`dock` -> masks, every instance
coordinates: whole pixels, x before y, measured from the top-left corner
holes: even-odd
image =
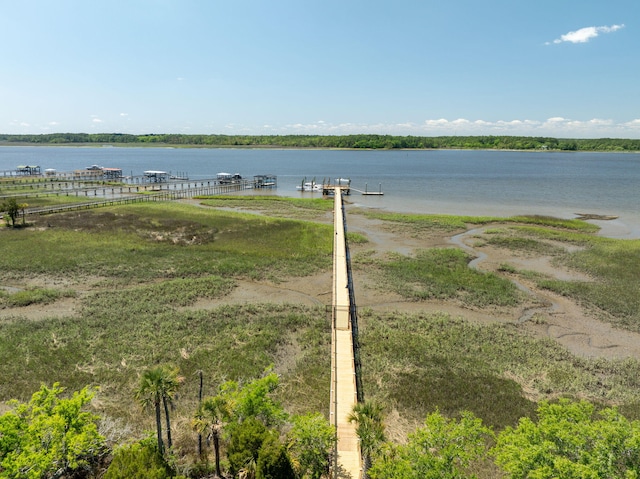
[[[337,440],[331,477],[338,477],[338,470],[345,471],[352,479],[359,479],[362,475],[362,458],[355,424],[348,420],[354,405],[363,400],[359,356],[356,307],[350,271],[350,261],[345,232],[345,221],[342,194],[347,187],[335,186],[334,191],[334,250],[332,310],[331,375],[330,415],[330,423],[336,427]]]
[[[379,184],[378,191],[368,191],[368,186],[365,182],[365,189],[363,190],[351,186],[351,180],[342,178],[336,179],[334,184],[330,180],[325,183],[324,179],[322,184],[317,184],[314,182],[309,182],[305,183],[306,177],[303,181],[303,185],[310,185],[308,189],[303,186],[302,191],[319,191],[321,188],[323,196],[333,196],[336,188],[340,188],[342,195],[350,195],[352,190],[363,195],[372,196],[380,196],[384,195],[381,184]],[[313,188],[317,185],[317,190]]]
[[[275,175],[257,175],[254,180],[243,180],[230,184],[220,184],[216,179],[204,180],[170,180],[137,184],[94,182],[86,180],[73,180],[65,181],[40,178],[34,178],[24,181],[13,180],[3,183],[3,193],[0,197],[0,203],[7,198],[14,198],[18,200],[27,200],[32,197],[62,196],[79,198],[84,196],[88,201],[66,203],[43,207],[29,207],[24,210],[24,215],[46,215],[61,212],[153,201],[170,201],[191,198],[195,196],[208,196],[234,193],[251,189],[277,188],[277,179]]]
[[[368,190],[368,186],[365,182],[365,189],[364,191],[354,188],[352,188],[353,190],[358,192],[362,194],[362,195],[375,196],[381,196],[385,194],[382,191],[382,186],[380,183],[378,191],[370,191]]]

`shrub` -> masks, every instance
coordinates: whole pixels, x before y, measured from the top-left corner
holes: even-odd
[[[259,452],[257,464],[256,479],[295,479],[296,475],[293,468],[285,446],[279,441],[276,435],[272,432],[265,440]]]
[[[114,456],[112,461],[104,476],[104,479],[128,479],[132,478],[143,479],[164,479],[172,477],[171,471],[162,457],[159,453],[154,438],[150,437],[137,442],[121,446],[114,451]]]

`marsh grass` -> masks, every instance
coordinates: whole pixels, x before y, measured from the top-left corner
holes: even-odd
[[[604,312],[604,319],[626,329],[640,332],[640,297],[638,293],[640,286],[640,240],[619,240],[567,233],[560,235],[556,232],[537,230],[527,230],[527,234],[535,234],[541,237],[566,241],[583,245],[582,249],[570,253],[566,252],[557,258],[560,263],[568,267],[584,273],[594,279],[590,281],[562,281],[547,279],[539,280],[539,286],[578,300],[582,305]]]
[[[12,293],[0,292],[0,308],[5,307],[10,308],[27,306],[33,304],[49,304],[63,297],[76,297],[76,292],[72,290],[64,290],[45,288],[30,288],[28,289]]]
[[[252,379],[272,363],[281,376],[280,396],[289,412],[328,412],[330,377],[330,322],[324,309],[290,304],[220,305],[241,277],[281,279],[331,267],[332,226],[260,215],[243,214],[191,205],[162,203],[128,206],[50,216],[48,227],[0,231],[0,252],[4,267],[3,274],[64,276],[81,284],[87,277],[101,278],[78,299],[77,316],[27,319],[17,313],[0,321],[0,399],[28,399],[41,384],[58,381],[71,390],[90,384],[101,386],[95,405],[104,415],[129,425],[136,435],[153,428],[153,419],[133,401],[139,374],[152,364],[176,364],[185,378],[177,403],[175,424],[188,424],[197,405],[198,371],[205,373],[205,394],[211,394],[224,379]],[[441,313],[376,313],[369,309],[359,311],[365,396],[386,402],[403,416],[420,422],[436,408],[451,416],[470,409],[495,429],[515,424],[520,417],[533,415],[538,399],[569,396],[622,405],[621,409],[634,418],[640,392],[640,367],[635,360],[608,361],[577,358],[550,340],[534,340],[514,326],[476,324]],[[452,248],[419,252],[415,257],[393,256],[379,261],[371,250],[357,253],[354,265],[383,272],[384,281],[413,299],[440,297],[487,308],[518,303],[518,292],[508,280],[468,269],[469,256]],[[528,239],[569,241],[586,249],[558,258],[584,265],[613,297],[617,277],[629,295],[619,306],[633,301],[638,252],[634,243],[596,240],[582,222],[570,223],[571,230],[548,219],[531,219],[533,224],[515,232]],[[466,229],[467,217],[409,218],[427,229]],[[595,290],[578,291],[590,283],[557,282],[557,286],[591,301]],[[282,205],[294,217],[296,203],[267,200],[269,205]],[[597,259],[600,252],[608,255],[606,261]],[[350,234],[349,242],[364,240]]]
[[[303,221],[275,218],[208,209],[182,204],[153,203],[58,214],[47,218],[48,228],[33,228],[17,231],[1,232],[0,253],[8,270],[26,274],[87,275],[144,279],[192,276],[211,274],[265,278],[302,275],[330,266],[332,246],[332,230],[330,226]]]
[[[182,291],[197,290],[190,298],[174,293],[165,298],[154,286],[90,295],[85,299],[82,315],[72,318],[50,318],[35,322],[24,321],[19,317],[0,325],[0,359],[5,366],[0,383],[0,397],[25,399],[43,383],[59,379],[67,387],[75,389],[88,384],[101,385],[100,407],[107,416],[122,419],[140,432],[153,425],[133,401],[139,372],[151,364],[176,364],[185,378],[178,403],[178,415],[189,419],[196,407],[198,391],[197,371],[203,370],[207,394],[212,394],[216,386],[226,379],[257,378],[268,365],[276,363],[282,373],[289,407],[306,411],[325,409],[328,389],[330,325],[322,308],[303,308],[298,306],[265,304],[238,306],[223,305],[211,309],[185,310],[181,306],[203,298],[224,295],[228,287],[227,280],[208,278],[202,281],[175,282],[171,285]],[[291,344],[301,344],[300,348],[291,348]]]
[[[407,298],[418,300],[438,299],[442,300],[455,299],[474,306],[512,306],[518,303],[519,295],[516,287],[509,281],[491,273],[479,272],[467,266],[471,258],[462,250],[449,248],[422,250],[413,257],[393,255],[389,261],[381,263],[380,267],[384,274],[384,281],[397,293]]]
[[[17,200],[19,204],[25,204],[29,207],[40,207],[79,203],[86,203],[94,200],[98,201],[104,198],[98,197],[81,195],[69,194],[63,191],[58,192],[42,191],[35,193],[31,190],[17,191],[10,191],[10,195],[21,195]]]
[[[220,195],[218,196],[202,196],[196,197],[203,205],[222,208],[235,208],[268,213],[269,216],[290,218],[294,217],[298,219],[318,219],[325,216],[333,210],[334,204],[332,199],[322,198],[290,198],[271,195],[256,195],[238,196]]]
[[[565,251],[562,247],[554,245],[538,240],[519,236],[507,235],[497,235],[486,238],[486,244],[497,247],[517,251],[542,255],[555,256],[563,254]]]
[[[383,398],[415,420],[422,420],[426,411],[433,411],[437,408],[448,414],[454,415],[465,409],[473,411],[488,424],[498,428],[512,424],[520,417],[533,415],[536,400],[561,396],[586,397],[595,402],[612,402],[620,404],[631,404],[640,390],[640,363],[635,360],[608,361],[577,358],[550,340],[535,340],[512,325],[480,325],[441,313],[423,314],[395,314],[383,315],[361,314],[361,342],[367,394]]]
[[[469,216],[409,214],[391,213],[367,210],[356,210],[356,212],[363,214],[367,217],[387,221],[413,225],[420,228],[433,228],[446,231],[464,230],[469,225],[483,225],[493,223],[509,223],[531,225],[538,225],[546,227],[565,229],[587,233],[592,233],[598,231],[598,227],[584,221],[575,219],[567,220],[544,216],[535,216],[493,217],[489,216],[479,217]]]

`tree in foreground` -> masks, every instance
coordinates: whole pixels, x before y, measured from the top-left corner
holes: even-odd
[[[268,369],[263,376],[243,384],[233,381],[227,381],[220,386],[219,395],[226,400],[231,409],[233,421],[239,423],[248,418],[255,418],[269,428],[281,425],[287,419],[287,414],[279,403],[275,401],[272,394],[277,388],[279,384],[279,376]]]
[[[367,401],[362,403],[356,403],[353,407],[352,411],[348,417],[349,422],[356,423],[356,433],[359,439],[361,452],[363,459],[363,478],[368,478],[368,471],[371,465],[372,459],[386,439],[385,435],[383,417],[383,407],[376,403]]]
[[[321,413],[311,414],[293,417],[293,426],[289,434],[290,452],[296,463],[299,478],[319,479],[329,472],[330,458],[337,440],[335,429]]]
[[[256,466],[256,479],[296,479],[296,474],[292,465],[286,446],[280,442],[276,431],[271,431],[264,440],[259,452]]]
[[[437,411],[426,417],[425,425],[411,434],[406,445],[392,446],[378,456],[369,472],[371,478],[376,479],[459,479],[475,477],[467,471],[472,461],[480,458],[486,452],[486,439],[491,436],[491,431],[482,425],[482,421],[470,412],[463,412],[460,420],[448,419]]]
[[[516,479],[533,477],[543,479],[560,477],[569,479],[622,478],[630,479],[640,477],[640,422],[627,420],[613,408],[606,408],[597,412],[592,404],[584,401],[576,402],[563,399],[556,403],[542,402],[538,407],[538,423],[523,417],[516,428],[508,428],[499,434],[496,445],[492,451],[496,458],[496,463],[509,473],[511,478]]]
[[[227,460],[228,458],[231,473],[234,477],[241,474],[245,477],[251,477],[255,474],[260,450],[265,440],[269,435],[269,431],[262,422],[252,417],[250,417],[235,425],[230,433],[230,439],[227,450]]]
[[[0,477],[36,479],[50,477],[61,477],[74,474],[84,477],[89,476],[90,472],[107,450],[104,437],[99,434],[97,424],[99,417],[83,410],[94,396],[95,392],[86,387],[80,391],[74,392],[71,398],[62,398],[63,388],[57,382],[50,388],[43,385],[38,392],[34,393],[29,403],[12,402],[13,409],[0,417]]]
[[[279,376],[268,368],[262,377],[245,382],[227,381],[220,385],[216,395],[205,399],[202,403],[192,422],[194,429],[212,439],[216,463],[216,476],[222,477],[220,465],[220,447],[223,442],[225,446],[230,475],[244,478],[293,477],[319,479],[328,471],[330,453],[335,443],[335,430],[321,414],[289,417],[273,395],[279,384]],[[282,425],[291,424],[288,434],[284,435]]]
[[[163,455],[165,450],[162,432],[162,409],[164,409],[167,432],[167,443],[169,450],[172,446],[170,421],[169,412],[169,407],[172,403],[182,379],[178,374],[178,368],[166,366],[159,366],[146,370],[142,375],[139,387],[136,393],[136,397],[141,404],[145,407],[149,407],[153,406],[155,413],[158,448],[160,455]]]
[[[229,420],[231,413],[228,402],[224,397],[218,395],[206,399],[201,405],[194,419],[193,424],[194,429],[201,434],[206,435],[207,439],[213,441],[216,477],[222,477],[220,462],[220,440],[225,422]]]

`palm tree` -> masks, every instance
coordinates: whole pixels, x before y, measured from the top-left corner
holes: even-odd
[[[224,423],[228,418],[230,414],[229,404],[226,399],[219,395],[207,398],[202,404],[195,418],[193,425],[196,431],[207,434],[207,439],[213,440],[216,472],[216,477],[222,477],[220,466],[220,438]]]
[[[348,417],[349,422],[356,424],[356,433],[359,439],[361,452],[363,459],[363,478],[368,478],[368,471],[371,465],[372,457],[379,449],[381,444],[386,440],[385,436],[383,418],[384,408],[379,404],[372,402],[364,402],[362,403],[356,403]]]
[[[172,401],[183,378],[178,376],[178,368],[174,368],[167,366],[157,366],[145,371],[142,375],[139,387],[136,393],[136,399],[145,407],[154,407],[156,420],[158,447],[160,455],[164,454],[164,446],[162,434],[161,407],[164,408],[167,431],[167,442],[169,450],[172,446],[169,411],[169,406],[172,405]]]

